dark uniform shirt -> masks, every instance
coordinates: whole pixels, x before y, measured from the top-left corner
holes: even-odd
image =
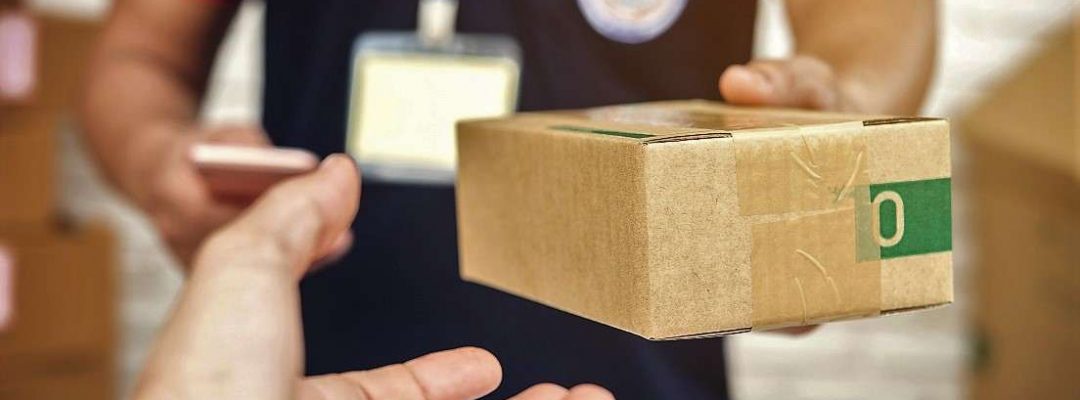
[[[505,378],[494,398],[505,398],[533,384],[546,381],[569,385],[591,381],[606,387],[623,399],[673,399],[726,398],[727,391],[721,340],[653,342],[479,285],[463,282],[458,278],[453,187],[366,181],[355,229],[355,247],[339,264],[311,275],[301,283],[307,373],[318,374],[368,368],[402,361],[434,351],[468,345],[484,347],[501,359]],[[749,61],[756,5],[754,0],[690,0],[671,26],[653,39],[635,45],[613,39],[591,25],[575,0],[460,0],[458,32],[508,34],[521,44],[523,61],[519,105],[522,110],[569,108],[679,98],[719,98],[717,78],[727,65]],[[276,145],[307,148],[321,155],[344,151],[352,42],[361,33],[377,30],[415,30],[417,2],[400,0],[267,0],[265,48],[264,125]]]

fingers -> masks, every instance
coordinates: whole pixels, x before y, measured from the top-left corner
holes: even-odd
[[[552,383],[541,383],[533,386],[508,400],[543,400],[556,399],[560,400],[565,398],[569,392],[566,388]]]
[[[614,400],[614,396],[607,390],[599,386],[588,384],[583,384],[573,387],[564,399],[565,400]]]
[[[834,76],[830,67],[816,58],[808,57],[796,57],[791,59],[779,60],[758,60],[745,65],[735,65],[728,67],[721,76],[719,86],[722,95],[728,103],[744,105],[804,108],[819,110],[843,110]]]
[[[808,334],[816,330],[820,325],[809,325],[807,326],[798,326],[767,331],[765,332],[773,332],[775,333],[793,336],[800,336]]]
[[[197,142],[214,142],[261,146],[270,145],[266,136],[258,126],[224,127],[207,129],[169,124],[152,126],[141,134],[141,145],[131,156],[134,160],[132,165],[139,165],[121,183],[125,184],[124,188],[152,219],[165,241],[184,265],[189,265],[197,248],[209,233],[235,218],[241,208],[215,201],[204,180],[197,172],[189,157],[191,147]]]
[[[333,155],[325,160],[314,173],[285,182],[273,188],[256,202],[249,216],[256,226],[274,235],[288,252],[301,257],[305,264],[326,254],[349,227],[356,214],[360,193],[360,175],[355,163],[345,155]]]
[[[477,348],[467,347],[427,355],[408,362],[372,370],[314,377],[303,381],[299,390],[299,399],[310,400],[471,400],[486,395],[495,389],[501,380],[501,368],[497,360],[490,352]]]
[[[732,65],[727,68],[721,76],[719,85],[722,96],[728,103],[744,105],[768,105],[773,92],[772,83],[761,74],[743,65]]]
[[[409,361],[405,365],[430,400],[445,399],[470,398],[479,397],[494,390],[502,379],[502,371],[498,361],[490,352],[477,348],[468,347],[446,352],[435,353]],[[454,369],[453,373],[448,373],[448,369]]]
[[[223,226],[240,214],[241,209],[230,205],[215,203],[201,178],[190,163],[187,152],[193,141],[193,136],[176,138],[165,153],[156,156],[159,160],[144,179],[144,184],[136,201],[145,209],[164,240],[184,266],[189,265],[191,259],[201,242],[213,231]]]
[[[328,248],[317,253],[322,254],[317,260],[313,262],[311,266],[307,272],[312,272],[321,269],[326,266],[337,262],[347,255],[353,244],[354,240],[354,236],[350,230],[346,230],[335,239]]]
[[[557,385],[549,383],[544,383],[533,386],[514,397],[510,400],[614,400],[614,396],[608,391],[600,386],[589,384],[584,384],[576,386],[569,390]]]

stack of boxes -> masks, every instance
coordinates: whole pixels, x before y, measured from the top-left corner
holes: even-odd
[[[57,210],[58,166],[56,128],[62,120],[69,119],[86,59],[98,28],[96,23],[53,17],[19,17],[31,22],[36,37],[33,90],[21,98],[4,98],[0,103],[0,399],[51,399],[58,398],[105,399],[114,397],[114,359],[116,310],[114,279],[115,244],[111,233],[102,225],[81,226],[70,223]],[[10,10],[0,9],[0,15],[16,15]]]
[[[1080,120],[1078,96],[1080,92],[1080,22],[1075,22],[1065,30],[1047,38],[1042,49],[1000,85],[961,122],[961,131],[971,153],[972,189],[971,214],[976,266],[974,275],[977,297],[973,344],[972,398],[984,399],[1049,398],[1078,398],[1080,369],[1075,359],[1080,353]]]

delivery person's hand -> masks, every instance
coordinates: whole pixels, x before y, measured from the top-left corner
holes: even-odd
[[[832,111],[856,111],[856,107],[839,86],[830,66],[813,57],[797,57],[786,60],[768,60],[754,61],[746,65],[735,65],[728,68],[720,78],[719,86],[722,94],[729,103],[742,105],[793,108]],[[780,329],[773,332],[795,335],[802,335],[817,329],[816,325]]]
[[[184,265],[188,266],[196,248],[208,233],[235,217],[242,208],[214,200],[187,157],[188,148],[196,141],[225,142],[233,144],[267,145],[268,141],[259,127],[203,128],[199,122],[201,101],[206,95],[214,58],[241,1],[131,0],[115,2],[88,60],[85,83],[78,104],[78,114],[87,147],[96,158],[104,176],[149,216],[167,244]]]
[[[756,60],[744,65],[731,65],[720,76],[718,86],[724,100],[736,105],[792,108],[872,114],[912,115],[918,112],[926,92],[934,62],[936,39],[936,3],[932,0],[897,1],[891,0],[786,0],[785,3],[795,45],[795,56],[790,58]],[[815,327],[794,327],[777,331],[800,335],[812,331]]]
[[[298,280],[313,262],[334,252],[346,239],[359,202],[359,175],[354,163],[347,156],[335,155],[325,160],[316,171],[281,183],[270,190],[237,218],[209,237],[199,251],[174,313],[161,334],[137,387],[136,398],[203,399],[279,399],[290,398],[327,400],[344,399],[475,399],[493,390],[502,378],[499,362],[488,352],[475,348],[464,348],[430,354],[404,363],[367,371],[302,378],[303,349],[299,305]],[[588,400],[611,399],[610,393],[596,386],[584,385],[568,390],[547,383],[529,389],[517,398],[523,400],[571,399]]]
[[[720,90],[726,100],[733,104],[835,111],[858,111],[859,107],[837,80],[831,66],[814,57],[800,56],[789,59],[777,60],[757,60],[744,65],[734,65],[726,69],[720,79]]]
[[[138,176],[126,183],[126,188],[139,207],[145,211],[165,242],[183,266],[187,267],[200,243],[213,231],[235,218],[246,205],[223,201],[212,196],[206,184],[189,158],[190,147],[196,143],[223,143],[256,146],[271,146],[268,140],[260,128],[244,126],[213,128],[196,128],[161,126],[150,130],[140,139],[148,143],[140,153],[131,155],[142,168],[135,172]]]
[[[936,45],[936,5],[934,0],[895,1],[891,0],[786,0],[785,4],[793,38],[795,56],[784,59],[756,60],[744,65],[730,66],[719,78],[719,88],[724,100],[734,104],[877,114],[910,115],[918,113],[926,92],[933,69]]]

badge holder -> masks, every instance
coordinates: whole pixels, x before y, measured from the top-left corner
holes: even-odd
[[[422,183],[453,184],[456,165],[455,123],[462,119],[505,116],[516,108],[521,59],[519,47],[511,37],[496,35],[454,34],[457,0],[421,0],[417,32],[371,32],[360,35],[354,45],[347,139],[347,150],[364,168],[365,178]]]
[[[32,100],[36,89],[37,77],[38,26],[33,16],[15,3],[14,7],[0,4],[0,105],[22,104]]]

